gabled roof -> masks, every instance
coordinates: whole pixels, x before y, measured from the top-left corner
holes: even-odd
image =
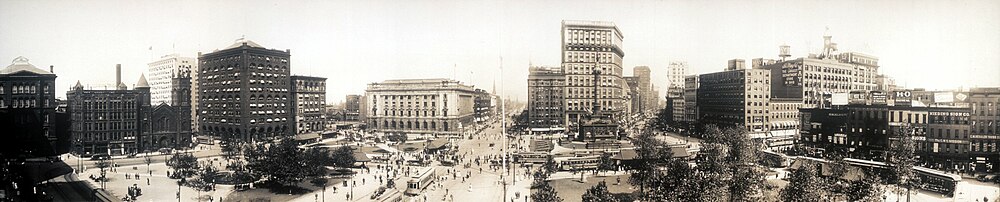
[[[12,74],[22,72],[27,72],[36,74],[49,75],[54,75],[53,73],[40,69],[30,64],[28,59],[22,56],[19,56],[12,61],[12,64],[1,70],[0,69],[0,74]]]

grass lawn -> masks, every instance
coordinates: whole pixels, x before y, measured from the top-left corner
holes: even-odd
[[[610,193],[629,193],[638,190],[632,189],[632,185],[628,183],[629,175],[618,175],[620,176],[596,177],[588,177],[586,182],[580,182],[579,178],[567,179],[561,179],[549,181],[549,184],[558,192],[558,196],[564,200],[564,202],[577,202],[582,201],[581,196],[591,187],[602,181],[605,181]],[[615,185],[617,177],[621,176],[621,185]]]

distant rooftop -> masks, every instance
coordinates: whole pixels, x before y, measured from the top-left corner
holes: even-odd
[[[34,73],[36,74],[53,75],[53,73],[40,69],[30,64],[28,59],[22,56],[19,56],[12,61],[12,64],[1,70],[0,69],[0,74],[11,74],[24,71]]]
[[[241,37],[241,38],[235,40],[235,42],[231,45],[225,48],[226,49],[230,49],[238,47],[245,45],[244,44],[251,47],[264,48],[264,47],[252,41]]]

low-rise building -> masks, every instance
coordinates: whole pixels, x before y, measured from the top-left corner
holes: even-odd
[[[401,80],[388,80],[381,82],[368,84],[364,102],[369,103],[367,122],[368,128],[378,133],[412,135],[448,135],[455,136],[463,134],[474,121],[474,98],[475,92],[473,87],[454,80],[444,79],[403,79]]]

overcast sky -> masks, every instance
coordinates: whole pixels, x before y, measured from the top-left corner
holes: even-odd
[[[643,65],[651,66],[654,85],[665,86],[667,63],[677,60],[687,61],[692,74],[722,71],[728,59],[776,58],[779,45],[788,44],[794,58],[820,52],[824,32],[832,35],[840,50],[866,53],[880,58],[881,72],[896,78],[900,85],[938,89],[977,86],[1000,86],[1000,1],[753,1],[371,1],[6,1],[0,1],[0,63],[23,55],[41,69],[55,64],[60,98],[78,79],[87,86],[114,81],[114,64],[123,64],[123,81],[131,87],[154,59],[172,52],[191,57],[225,47],[241,36],[273,49],[291,49],[292,74],[328,77],[328,104],[343,102],[345,94],[361,94],[368,83],[401,78],[453,78],[489,91],[495,81],[500,90],[502,57],[504,93],[513,98],[526,99],[527,65],[560,65],[560,20],[597,20],[615,22],[624,35],[624,64],[626,75],[631,75],[631,67]]]

